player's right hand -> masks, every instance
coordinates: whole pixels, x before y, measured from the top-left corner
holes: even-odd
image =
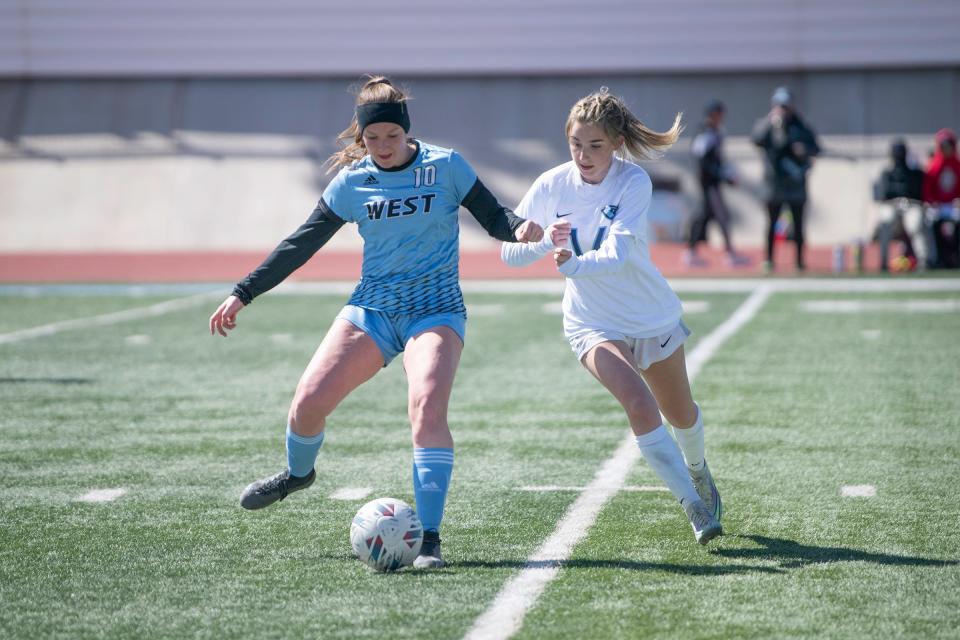
[[[539,242],[543,236],[543,229],[536,223],[530,220],[526,220],[523,224],[516,229],[515,236],[518,242],[528,243],[533,242]]]
[[[236,326],[236,317],[238,312],[244,308],[244,304],[237,296],[231,295],[221,304],[210,318],[209,324],[211,336],[218,332],[222,336],[227,337],[227,331],[234,329]]]
[[[555,247],[564,247],[566,246],[571,234],[571,225],[569,221],[560,221],[552,224],[547,228],[546,233]]]

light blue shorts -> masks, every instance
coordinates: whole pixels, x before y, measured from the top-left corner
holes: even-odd
[[[411,338],[428,329],[439,326],[447,326],[457,334],[461,341],[465,343],[466,317],[456,313],[442,313],[424,316],[415,316],[390,313],[347,304],[336,317],[346,320],[363,331],[373,339],[382,353],[385,367],[400,353],[404,350],[406,344]]]

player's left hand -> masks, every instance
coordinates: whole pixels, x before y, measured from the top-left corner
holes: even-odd
[[[518,242],[523,242],[527,243],[532,242],[539,242],[543,237],[543,229],[536,223],[530,220],[527,220],[515,230],[515,236]]]
[[[553,255],[556,266],[559,267],[569,260],[572,256],[572,252],[570,250],[562,248],[555,248]]]

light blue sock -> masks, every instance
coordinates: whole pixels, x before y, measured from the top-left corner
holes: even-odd
[[[324,439],[324,432],[312,437],[298,435],[293,432],[288,425],[286,433],[286,446],[288,467],[292,476],[301,477],[309,475],[314,466],[320,448]]]
[[[425,531],[434,530],[438,532],[443,515],[445,501],[453,469],[454,453],[453,448],[414,448],[413,476],[414,490],[418,515]]]

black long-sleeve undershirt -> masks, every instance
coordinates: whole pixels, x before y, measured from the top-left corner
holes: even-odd
[[[474,217],[491,237],[506,242],[518,242],[513,232],[526,221],[515,215],[512,210],[501,205],[494,196],[478,178],[461,203]]]
[[[235,286],[232,293],[246,305],[258,296],[276,286],[309,260],[346,222],[336,215],[322,198],[307,221],[280,243],[261,265]],[[509,208],[502,206],[478,178],[461,203],[491,236],[501,241],[516,242],[514,231],[526,221],[513,213]]]
[[[233,292],[244,304],[249,304],[254,298],[276,286],[313,256],[346,222],[331,211],[322,198],[307,221],[280,243],[261,265],[235,286]]]

